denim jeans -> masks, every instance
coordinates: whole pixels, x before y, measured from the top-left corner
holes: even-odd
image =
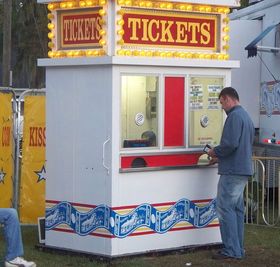
[[[244,249],[244,200],[243,194],[245,186],[248,180],[248,176],[230,175],[221,175],[218,185],[217,198],[217,214],[219,219],[221,236],[224,247],[221,254],[236,258],[242,258],[245,256]]]
[[[6,243],[6,252],[5,261],[10,261],[19,256],[23,256],[23,246],[22,241],[21,230],[19,222],[18,215],[16,210],[11,208],[0,208],[0,224],[4,224],[4,235]]]

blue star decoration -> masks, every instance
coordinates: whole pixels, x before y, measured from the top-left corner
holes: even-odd
[[[5,174],[2,167],[1,169],[0,174],[0,183],[3,183],[4,185],[4,177],[6,176],[6,172]]]
[[[44,165],[43,165],[40,171],[34,171],[38,177],[37,183],[38,183],[43,180],[46,180],[46,170]]]

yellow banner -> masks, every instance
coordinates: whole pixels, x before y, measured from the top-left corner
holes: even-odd
[[[12,100],[12,94],[0,93],[0,197],[0,208],[12,207],[13,189],[13,165],[14,167],[13,156],[14,143],[13,138],[13,123]]]
[[[20,214],[20,219],[22,223],[37,223],[37,218],[45,216],[45,182],[46,178],[45,159],[46,133],[45,118],[45,96],[26,96],[24,100],[24,117],[23,132],[22,155],[21,175],[20,184],[20,200],[19,204]]]

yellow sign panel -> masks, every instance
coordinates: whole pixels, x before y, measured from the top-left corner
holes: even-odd
[[[20,190],[20,220],[24,223],[36,223],[38,217],[44,216],[45,212],[45,181],[46,177],[45,156],[46,137],[45,132],[46,132],[45,119],[45,96],[26,96],[24,102],[24,122],[23,135],[22,158]]]
[[[197,77],[192,76],[190,79],[189,98],[189,141],[190,147],[200,147],[206,144],[215,145],[219,144],[222,131],[223,123],[223,112],[220,105],[218,96],[224,85],[224,78],[211,76]]]
[[[0,93],[0,154],[0,205],[1,208],[12,207],[13,187],[13,152],[14,144],[12,136],[13,136],[13,123],[12,100],[12,94],[8,94]]]

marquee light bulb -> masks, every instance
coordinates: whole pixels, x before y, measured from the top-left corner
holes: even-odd
[[[125,53],[126,56],[131,56],[132,55],[132,51],[128,50],[126,50]]]
[[[181,10],[185,10],[186,8],[186,6],[182,4],[179,6],[180,11]]]
[[[118,35],[124,35],[124,31],[125,30],[121,29],[117,31]]]
[[[224,23],[228,23],[230,21],[229,17],[225,17],[223,20]]]
[[[99,42],[100,45],[103,46],[107,43],[106,42],[104,39],[101,39]]]
[[[67,56],[69,57],[73,57],[74,56],[74,52],[73,51],[69,51],[68,53],[67,51]]]
[[[67,6],[68,8],[72,8],[77,6],[77,3],[73,1],[69,1],[71,2],[67,2]]]
[[[86,2],[84,1],[80,1],[79,4],[80,7],[85,7],[86,6]]]
[[[99,32],[100,35],[103,36],[107,33],[106,32],[104,29],[101,29]]]
[[[48,4],[48,6],[47,6],[50,11],[54,10],[54,4]]]
[[[52,42],[48,42],[48,46],[49,48],[53,48],[54,47],[54,43]]]
[[[67,3],[65,2],[61,2],[60,4],[60,8],[66,8],[67,7]]]
[[[54,29],[55,25],[52,23],[48,23],[48,29],[50,30]]]
[[[87,0],[86,3],[86,5],[91,6],[89,5],[93,5],[93,1],[89,0]]]
[[[230,29],[229,26],[227,26],[223,28],[224,33],[225,32],[229,32]]]
[[[49,32],[48,34],[48,38],[51,39],[55,38],[54,37],[54,33],[53,32]]]
[[[88,50],[87,52],[86,50],[86,56],[92,56],[93,55],[93,51],[92,50]]]
[[[203,6],[201,6],[198,8],[200,12],[205,12],[205,7]]]
[[[222,11],[226,14],[227,14],[231,11],[230,10],[229,8],[224,8],[224,11]]]
[[[52,13],[47,13],[49,14],[47,16],[49,20],[51,20],[55,17],[54,16]]]
[[[229,41],[230,40],[230,36],[229,35],[225,35],[223,38],[224,41]]]
[[[229,50],[229,45],[224,45],[223,48],[225,50]]]
[[[117,24],[120,26],[124,25],[124,21],[125,20],[121,19],[117,21]]]
[[[103,16],[107,13],[106,12],[104,9],[100,9],[99,11],[99,15],[102,16]]]
[[[151,51],[147,51],[146,54],[146,56],[151,57],[153,54],[153,52]]]
[[[173,9],[173,4],[171,3],[167,3],[167,4],[166,8],[169,9]]]
[[[146,7],[148,8],[152,8],[153,7],[153,3],[151,2],[146,2]]]
[[[53,58],[54,54],[54,52],[50,51],[48,53],[48,57]]]
[[[199,59],[204,59],[205,58],[204,54],[199,54],[198,58],[199,56]]]

